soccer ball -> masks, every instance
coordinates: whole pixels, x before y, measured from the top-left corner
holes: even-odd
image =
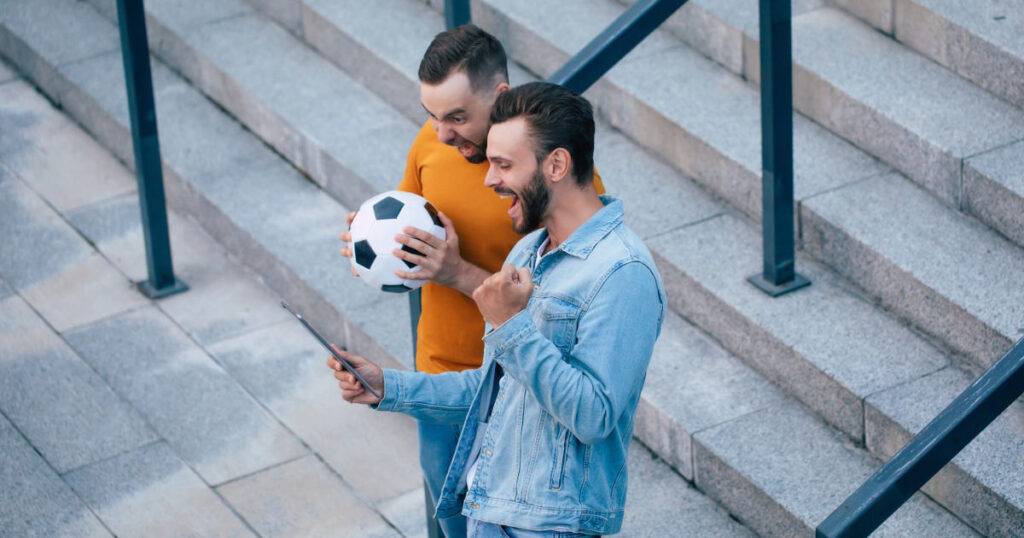
[[[419,288],[424,284],[425,280],[404,280],[395,275],[396,270],[415,272],[419,270],[418,266],[392,255],[394,248],[417,254],[421,253],[396,241],[393,237],[402,233],[405,227],[410,226],[426,231],[442,239],[446,239],[446,231],[433,206],[423,197],[411,193],[396,191],[387,191],[371,198],[362,204],[350,228],[352,241],[350,245],[352,252],[351,262],[362,280],[372,287],[386,292],[403,293]]]

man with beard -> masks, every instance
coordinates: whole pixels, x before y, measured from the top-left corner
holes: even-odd
[[[422,268],[417,272],[399,272],[401,278],[430,280],[422,289],[421,314],[417,329],[416,370],[433,374],[479,368],[483,355],[484,320],[469,294],[498,268],[521,235],[513,230],[509,218],[509,201],[497,197],[482,182],[490,167],[486,160],[485,145],[491,109],[497,96],[509,89],[506,53],[498,40],[474,25],[466,25],[438,34],[425,51],[419,69],[421,103],[428,117],[409,150],[405,172],[397,189],[422,195],[437,209],[448,234],[444,242],[423,231],[410,228],[397,241],[419,252],[421,256],[397,249],[394,254]],[[459,426],[423,420],[418,422],[420,461],[428,493],[435,504],[458,439]],[[439,521],[447,537],[454,538],[465,536],[465,520],[457,514],[452,519]],[[596,189],[603,193],[600,177],[595,174]],[[348,245],[351,236],[346,231],[340,238]],[[352,256],[346,245],[341,254]]]
[[[665,297],[653,259],[641,239],[624,224],[621,201],[597,195],[592,179],[594,124],[590,103],[562,87],[547,83],[530,83],[501,94],[493,107],[486,151],[490,166],[484,184],[512,202],[508,212],[516,232],[530,232],[514,246],[501,270],[490,276],[471,293],[488,326],[484,339],[484,364],[479,369],[434,375],[380,368],[365,358],[335,350],[350,361],[383,399],[370,394],[332,358],[327,358],[346,401],[373,405],[379,410],[403,412],[419,419],[462,424],[461,435],[437,505],[438,518],[463,513],[471,537],[601,535],[620,531],[626,496],[628,451],[635,413],[650,357],[664,317]]]

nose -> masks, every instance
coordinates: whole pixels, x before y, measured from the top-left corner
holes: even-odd
[[[437,122],[435,127],[439,141],[443,143],[447,144],[451,142],[455,139],[457,135],[453,129],[442,122]]]
[[[489,188],[493,188],[501,184],[496,175],[494,167],[489,167],[484,179],[484,185]]]

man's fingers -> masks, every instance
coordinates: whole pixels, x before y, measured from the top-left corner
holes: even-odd
[[[327,365],[329,369],[336,371],[341,368],[340,363],[332,356],[328,356],[327,361]]]
[[[454,223],[444,213],[439,211],[438,215],[446,231],[446,241],[450,242],[453,240],[457,239],[457,234],[455,230]]]
[[[413,227],[404,227],[403,233],[431,246],[433,248],[440,248],[443,246],[441,240],[432,234],[423,230]]]
[[[395,236],[395,240],[400,243],[407,246],[412,249],[424,254],[428,253],[431,250],[435,250],[437,248],[416,238],[407,235],[399,234]]]
[[[392,254],[400,259],[406,261],[415,265],[422,265],[427,259],[425,256],[412,253],[404,250],[398,249],[393,249]]]
[[[522,284],[528,285],[532,284],[532,275],[529,269],[522,267],[516,270],[516,273],[518,276],[519,283]]]
[[[349,243],[350,243],[352,239],[351,232],[349,231],[344,231],[339,234],[339,239],[344,242]]]
[[[333,351],[340,357],[348,362],[349,364],[357,369],[365,365],[371,365],[376,366],[371,361],[359,355],[351,353],[340,348],[336,344],[331,345]]]
[[[358,212],[352,211],[354,212],[349,212],[346,217],[346,222],[348,226],[351,226],[351,224],[355,218],[357,213]]]
[[[352,256],[352,250],[347,247],[345,247],[341,249],[340,250],[341,255],[347,258],[351,258]]]
[[[430,276],[424,271],[419,271],[413,272],[397,270],[393,273],[398,277],[405,280],[429,280]]]

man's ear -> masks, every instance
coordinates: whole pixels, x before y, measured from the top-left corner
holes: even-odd
[[[496,96],[501,94],[507,91],[511,88],[510,84],[506,81],[499,81],[494,88],[494,95]]]
[[[563,179],[571,176],[572,166],[571,156],[565,148],[555,148],[547,157],[544,162],[544,171],[547,178],[551,181],[557,183]]]

